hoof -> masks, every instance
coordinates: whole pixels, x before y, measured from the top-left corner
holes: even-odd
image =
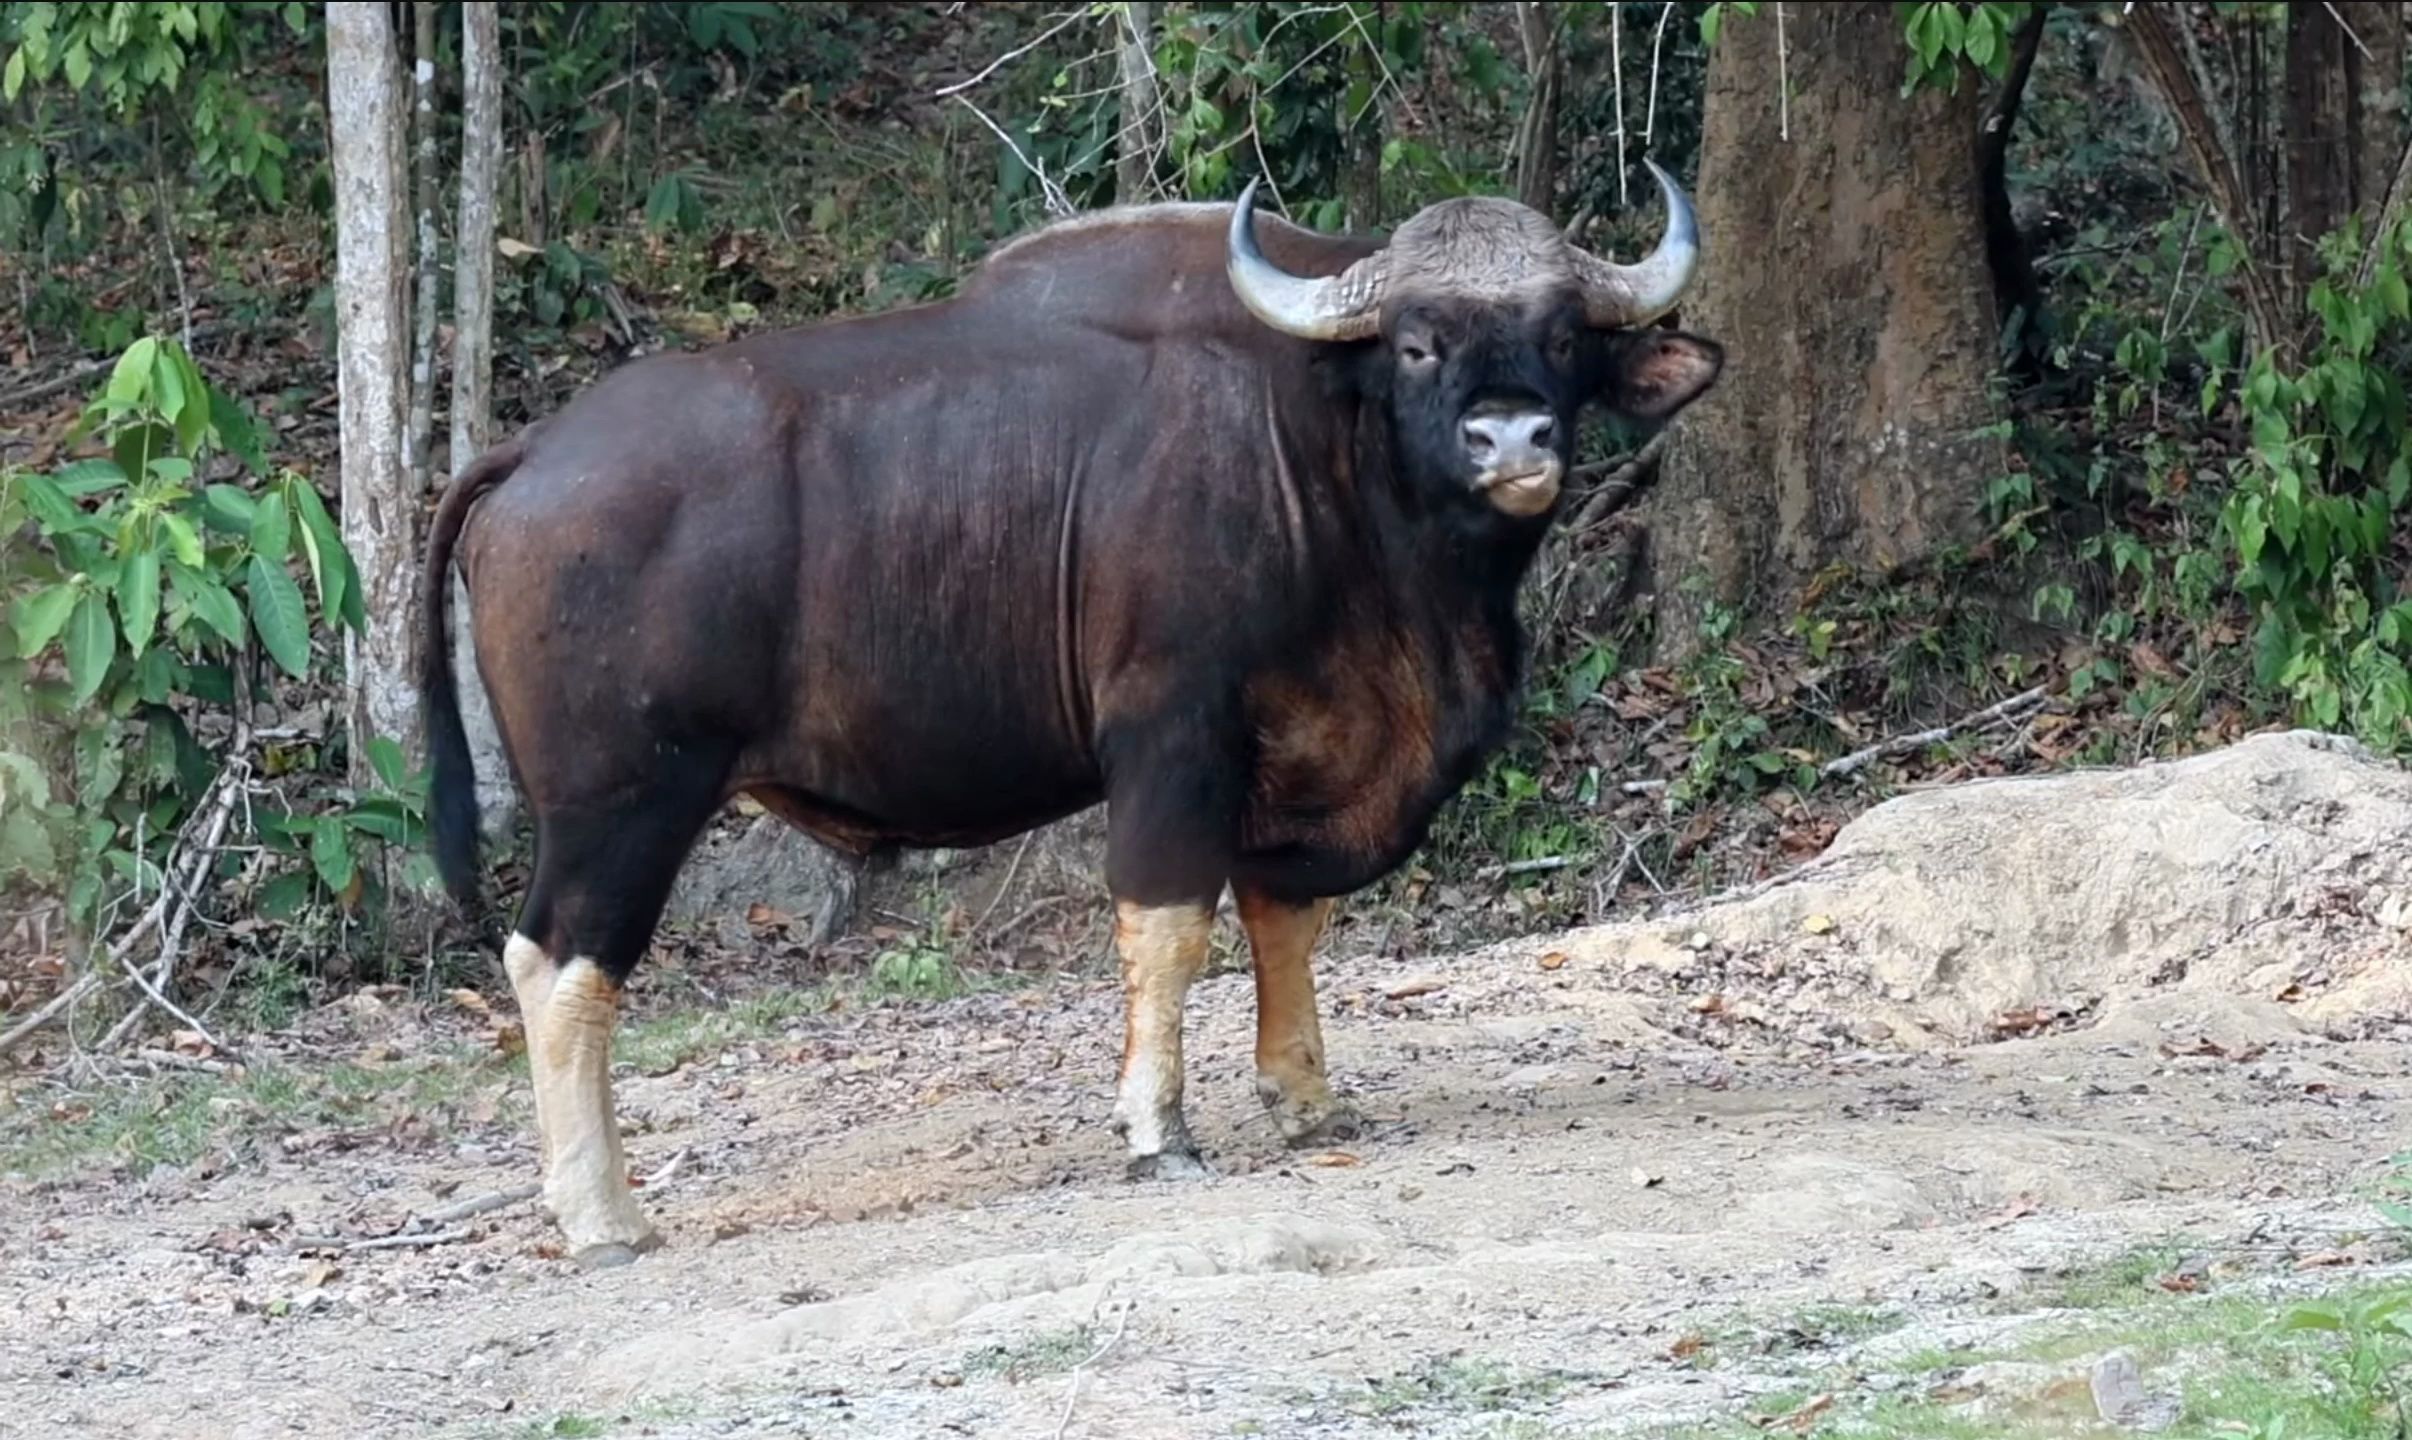
[[[1333,1096],[1328,1089],[1319,1083],[1306,1093],[1289,1093],[1276,1081],[1260,1076],[1257,1085],[1258,1095],[1286,1143],[1294,1148],[1324,1145],[1357,1138],[1364,1130],[1361,1118],[1353,1106]]]
[[[1215,1178],[1216,1171],[1193,1151],[1164,1151],[1156,1154],[1130,1157],[1126,1169],[1128,1177],[1134,1180],[1197,1181]]]
[[[588,1273],[620,1268],[633,1264],[642,1256],[660,1248],[663,1242],[657,1232],[649,1232],[636,1242],[603,1242],[578,1248],[571,1256],[579,1269]]]
[[[1358,1112],[1345,1102],[1334,1100],[1317,1107],[1280,1107],[1274,1113],[1276,1125],[1290,1148],[1310,1148],[1359,1139],[1366,1129]]]

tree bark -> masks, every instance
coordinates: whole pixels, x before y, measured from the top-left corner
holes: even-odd
[[[1891,570],[1979,536],[1983,483],[2004,467],[2000,443],[1979,434],[1993,419],[1994,321],[1979,205],[1974,143],[1981,97],[1975,84],[1901,94],[1904,37],[1891,4],[1835,3],[1785,7],[1790,142],[1779,140],[1777,28],[1768,12],[1728,20],[1708,64],[1697,206],[1706,246],[1702,275],[1684,310],[1684,326],[1723,342],[1729,358],[1721,386],[1677,425],[1650,525],[1659,651],[1670,659],[1693,653],[1707,599],[1761,614],[1791,606],[1803,581],[1832,565]]]
[[[1522,204],[1545,215],[1553,213],[1558,167],[1558,121],[1561,73],[1559,31],[1549,7],[1529,0],[1520,0],[1515,7],[1521,41],[1533,96],[1517,133],[1517,196]],[[1617,12],[1611,11],[1609,23],[1617,24]]]
[[[411,471],[420,491],[428,490],[432,475],[434,367],[440,274],[436,212],[438,201],[436,113],[434,102],[437,42],[437,6],[434,0],[416,0],[414,57],[415,203],[417,218],[416,317],[412,351],[412,402],[405,442]]]
[[[503,154],[503,76],[498,10],[494,0],[464,0],[462,52],[463,115],[454,284],[455,316],[450,413],[449,469],[456,474],[492,441],[491,388],[494,256],[496,252],[498,193]],[[451,580],[450,622],[456,682],[479,790],[481,820],[490,835],[504,832],[516,817],[517,801],[491,708],[476,665],[468,591],[456,571]]]
[[[2343,224],[2354,211],[2355,145],[2354,125],[2355,97],[2360,67],[2350,40],[2324,4],[2289,5],[2284,82],[2287,213],[2283,228],[2284,262],[2291,270],[2299,291],[2320,273],[2318,242]]]
[[[1155,6],[1151,0],[1128,0],[1123,4],[1118,49],[1120,78],[1119,121],[1117,136],[1116,201],[1121,204],[1143,203],[1153,190],[1155,147],[1152,141],[1160,102],[1152,51]]]
[[[2406,142],[2406,96],[2403,76],[2406,58],[2406,30],[2402,5],[2381,0],[2348,0],[2337,8],[2369,53],[2366,58],[2356,51],[2359,72],[2356,93],[2358,113],[2354,192],[2357,211],[2368,220],[2384,202]]]
[[[348,0],[327,5],[328,102],[335,196],[341,495],[343,538],[359,569],[366,625],[345,639],[352,774],[357,783],[371,780],[367,741],[381,735],[416,750],[414,656],[418,628],[417,562],[420,498],[403,453],[407,382],[408,229],[405,217],[404,94],[396,44],[386,4]]]

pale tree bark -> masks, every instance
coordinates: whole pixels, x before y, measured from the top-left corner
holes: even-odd
[[[432,476],[434,366],[440,275],[436,212],[438,202],[436,112],[434,103],[437,42],[437,6],[434,0],[416,0],[414,59],[415,198],[417,243],[416,316],[413,338],[409,427],[405,439],[409,468],[420,491],[426,491]]]
[[[1127,0],[1122,6],[1118,50],[1120,77],[1119,120],[1117,135],[1116,203],[1139,204],[1149,198],[1153,188],[1155,151],[1154,136],[1158,127],[1159,91],[1152,52],[1156,6],[1149,0]]]
[[[499,184],[503,153],[502,114],[503,72],[497,7],[493,0],[464,0],[462,52],[463,102],[461,170],[455,246],[455,335],[452,360],[449,467],[456,474],[492,442],[491,380],[494,264]],[[515,818],[517,800],[490,705],[476,666],[468,593],[456,569],[451,581],[452,650],[463,720],[478,781],[481,821],[491,835],[507,830]]]
[[[1890,3],[1785,5],[1782,61],[1773,7],[1728,19],[1709,62],[1696,203],[1706,246],[1702,273],[1680,323],[1724,343],[1729,359],[1720,387],[1676,427],[1649,525],[1661,655],[1679,659],[1697,648],[1704,596],[1756,613],[1786,613],[1807,579],[1836,564],[1881,573],[1978,538],[1983,487],[2005,464],[2000,443],[1976,434],[1997,416],[1991,393],[1995,329],[1973,145],[1983,87],[1970,83],[1901,95],[1904,35]],[[1789,79],[1788,142],[1779,113],[1779,64]]]
[[[419,496],[404,458],[409,267],[405,198],[403,77],[386,4],[345,0],[327,5],[328,99],[337,238],[336,272],[342,529],[359,572],[366,627],[345,639],[352,772],[356,782],[371,779],[366,742],[379,735],[412,747],[417,730],[413,658],[419,626],[417,571]]]

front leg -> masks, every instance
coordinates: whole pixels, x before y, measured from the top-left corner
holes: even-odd
[[[1311,966],[1311,952],[1327,921],[1333,902],[1327,898],[1292,904],[1249,886],[1235,886],[1235,899],[1253,954],[1257,1006],[1256,1083],[1258,1094],[1287,1143],[1300,1146],[1353,1138],[1360,1130],[1355,1110],[1335,1097],[1330,1088]]]
[[[1191,904],[1150,906],[1118,901],[1115,931],[1125,990],[1126,1028],[1114,1123],[1130,1149],[1129,1172],[1135,1178],[1188,1179],[1211,1175],[1187,1128],[1182,1106],[1183,1083],[1182,1024],[1186,993],[1208,958],[1213,912],[1211,906]]]

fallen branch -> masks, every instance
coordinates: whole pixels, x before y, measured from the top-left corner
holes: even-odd
[[[1655,484],[1660,473],[1659,462],[1672,430],[1661,430],[1628,459],[1619,464],[1587,495],[1570,528],[1576,531],[1585,530],[1627,507]],[[1574,478],[1584,479],[1601,467],[1579,467],[1573,472]]]
[[[1826,763],[1819,771],[1823,777],[1837,777],[1850,775],[1879,759],[1905,754],[1945,741],[1961,731],[1982,728],[1998,721],[2016,717],[2040,705],[2047,697],[2047,687],[2037,686],[1948,724],[1919,732],[1890,738]]]
[[[81,361],[60,374],[43,381],[0,395],[0,412],[73,388],[80,382],[112,370],[119,359],[114,355]],[[192,326],[186,349],[194,342],[231,331],[240,331],[264,337],[284,333],[292,328],[291,323],[282,319],[267,318],[240,322],[230,319],[205,322]]]
[[[137,1058],[155,1065],[214,1074],[225,1074],[239,1068],[232,1063],[203,1057],[188,1056],[154,1047],[145,1047],[136,1052]]]
[[[467,1241],[473,1234],[466,1228],[431,1232],[404,1232],[360,1240],[325,1242],[338,1246],[348,1252],[406,1248],[420,1248]],[[324,1248],[314,1244],[305,1248]]]
[[[541,1194],[542,1184],[532,1182],[508,1189],[490,1192],[422,1213],[412,1218],[405,1227],[407,1232],[425,1232],[524,1202]]]
[[[1499,879],[1524,874],[1550,872],[1566,868],[1575,862],[1569,857],[1560,855],[1512,862],[1487,867],[1477,872],[1478,878],[1485,880]]]

